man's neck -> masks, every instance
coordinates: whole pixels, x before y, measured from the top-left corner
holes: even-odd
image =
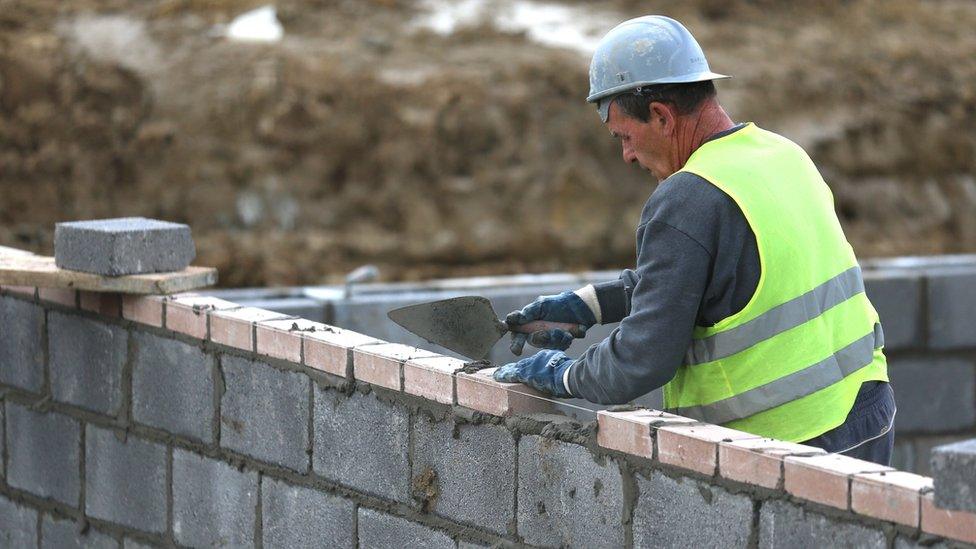
[[[676,171],[682,168],[692,153],[696,150],[710,137],[715,134],[732,128],[734,123],[715,98],[707,100],[696,115],[680,118],[675,133],[676,146],[674,148],[675,153],[672,159],[672,165]]]

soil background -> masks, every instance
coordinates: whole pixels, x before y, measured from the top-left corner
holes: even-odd
[[[655,182],[647,173],[621,162],[619,149],[586,102],[588,57],[578,51],[546,46],[483,19],[445,36],[407,23],[423,15],[424,6],[409,0],[286,0],[276,4],[285,39],[271,44],[233,42],[214,30],[260,2],[229,0],[0,0],[0,243],[50,254],[56,221],[138,215],[190,223],[198,249],[196,264],[218,266],[224,287],[332,283],[360,264],[377,264],[384,280],[626,267],[634,262],[634,226]],[[751,121],[792,138],[808,150],[834,191],[837,210],[859,257],[976,252],[976,3],[965,1],[856,0],[795,2],[730,0],[619,1],[568,4],[621,19],[653,12],[674,16],[686,24],[702,44],[713,70],[736,76],[718,84],[720,99],[736,121]]]

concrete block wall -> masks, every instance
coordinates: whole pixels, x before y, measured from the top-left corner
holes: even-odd
[[[930,453],[934,446],[976,437],[976,328],[976,255],[958,255],[880,259],[862,261],[866,290],[878,310],[883,324],[892,380],[898,399],[894,464],[900,469],[930,475]],[[574,274],[563,273],[438,280],[421,283],[365,284],[354,287],[353,295],[346,295],[341,287],[322,287],[215,291],[216,295],[245,304],[345,327],[383,340],[399,342],[443,354],[450,353],[413,335],[388,320],[386,313],[391,309],[419,302],[475,294],[489,298],[500,317],[542,295],[551,294],[618,277],[617,270]],[[578,357],[586,348],[608,336],[615,325],[591,327],[586,338],[577,341],[567,352]],[[499,365],[518,359],[508,351],[509,339],[504,337],[493,349],[488,359]],[[663,402],[658,390],[637,400],[636,404],[659,409]],[[607,408],[575,399],[570,404],[595,410]],[[576,414],[575,408],[561,407],[563,413]]]
[[[463,362],[323,324],[193,296],[158,297],[58,296],[21,288],[0,288],[4,360],[0,365],[0,546],[272,546],[405,547],[567,546],[645,547],[682,545],[767,546],[856,545],[870,547],[976,544],[976,513],[938,509],[932,493],[932,479],[700,423],[646,408],[592,412],[583,420],[569,417],[526,387],[492,382],[489,371],[460,373]],[[375,384],[356,377],[364,371]]]

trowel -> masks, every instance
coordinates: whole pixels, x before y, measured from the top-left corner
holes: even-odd
[[[509,331],[529,334],[538,330],[562,329],[577,337],[583,337],[586,328],[578,324],[537,321],[517,326],[510,326],[497,318],[489,299],[479,296],[466,296],[411,305],[389,311],[388,317],[397,324],[430,342],[475,360],[485,359],[496,342]]]

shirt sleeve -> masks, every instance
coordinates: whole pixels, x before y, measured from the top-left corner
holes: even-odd
[[[633,282],[630,311],[606,339],[591,347],[572,364],[566,379],[568,387],[574,396],[602,404],[620,404],[628,402],[665,384],[673,378],[689,346],[698,313],[708,282],[711,259],[709,252],[695,239],[670,224],[651,219],[639,227],[637,233],[638,246],[637,269],[623,273],[619,282],[624,288],[628,282]]]

